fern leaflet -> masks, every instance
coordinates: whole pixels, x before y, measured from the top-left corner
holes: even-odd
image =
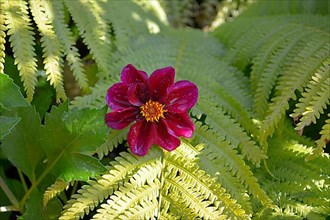
[[[6,34],[5,33],[6,29],[5,24],[5,18],[4,14],[0,13],[0,73],[4,73],[4,69],[5,55],[5,38]],[[2,1],[0,1],[0,8],[4,8],[3,4],[5,3]]]
[[[62,50],[62,45],[58,38],[53,29],[52,23],[53,15],[49,9],[44,6],[48,3],[42,1],[30,0],[30,5],[31,11],[34,17],[34,21],[35,21],[42,36],[41,39],[43,49],[44,65],[46,71],[47,79],[50,83],[55,88],[57,97],[57,101],[66,99],[66,95],[64,89],[62,72],[63,60],[61,56]]]
[[[109,27],[104,20],[100,19],[100,10],[92,10],[93,6],[90,1],[86,1],[80,0],[79,1],[63,0],[77,26],[85,44],[86,44],[98,65],[100,72],[104,76],[108,76],[108,71],[110,64],[111,40]]]
[[[59,39],[63,45],[64,53],[72,71],[74,76],[78,83],[81,88],[86,91],[89,91],[89,87],[87,82],[87,78],[84,72],[83,65],[79,55],[78,50],[75,46],[75,43],[72,34],[67,25],[64,21],[65,21],[64,9],[62,1],[51,1],[47,0],[45,3],[45,7],[47,7],[47,11],[51,12],[52,16],[52,22],[55,31]]]
[[[49,187],[46,188],[48,189],[44,192],[43,197],[43,206],[46,207],[47,203],[53,198],[59,194],[64,190],[68,189],[70,184],[70,183],[65,182],[60,180],[57,180],[56,182]]]
[[[37,82],[37,64],[36,55],[34,49],[35,42],[31,25],[31,21],[29,15],[27,3],[26,1],[19,1],[3,0],[2,9],[4,14],[5,19],[5,23],[7,26],[8,31],[7,34],[10,35],[9,41],[10,41],[13,51],[18,70],[23,82],[24,88],[27,94],[27,98],[30,102],[33,99],[34,89]]]

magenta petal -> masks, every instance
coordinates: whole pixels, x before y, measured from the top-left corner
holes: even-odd
[[[118,111],[114,111],[106,114],[106,118],[105,119],[108,126],[114,129],[118,129],[116,130],[122,129],[126,127],[138,117],[139,108],[128,108],[123,110]]]
[[[188,114],[189,113],[179,113],[173,114],[169,113],[165,115],[166,119],[167,127],[173,132],[175,136],[190,138],[192,135],[195,129],[194,123],[191,120]]]
[[[196,85],[188,81],[184,80],[177,82],[170,87],[168,93],[167,97],[165,97],[164,102],[168,111],[169,112],[176,113],[180,113],[188,111],[188,110],[194,106],[197,101],[198,95],[198,89]]]
[[[153,123],[149,123],[143,120],[133,124],[128,133],[128,144],[132,153],[141,156],[143,156],[147,154],[151,146],[154,142],[155,130],[155,125],[157,125]]]
[[[123,69],[121,75],[121,81],[126,84],[129,85],[136,83],[144,83],[147,81],[148,77],[148,75],[143,71],[137,69],[131,64],[127,64]]]
[[[140,106],[144,104],[144,103],[148,101],[148,93],[147,89],[146,84],[141,83],[137,83],[132,85],[128,88],[127,96],[130,103],[135,106]]]
[[[122,83],[116,83],[108,89],[106,97],[106,100],[109,106],[112,110],[122,110],[127,108],[131,105],[128,100],[127,94],[128,86]]]
[[[155,140],[155,143],[164,149],[168,151],[172,151],[176,149],[180,144],[180,139],[175,136],[173,136],[170,132],[164,119],[160,120],[158,124],[157,124]]]
[[[155,101],[162,101],[159,99],[163,97],[167,94],[167,90],[172,84],[173,86],[175,76],[175,72],[174,68],[170,67],[167,67],[155,70],[151,75],[148,82],[150,98]]]

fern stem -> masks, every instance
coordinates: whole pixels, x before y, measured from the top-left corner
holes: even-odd
[[[13,205],[14,206],[13,209],[14,209],[21,210],[17,208],[20,206],[19,205],[17,198],[15,196],[5,182],[1,176],[0,177],[0,184],[1,188],[5,193],[10,201]],[[2,212],[2,209],[0,209],[0,212]]]
[[[275,176],[270,170],[268,167],[266,160],[265,159],[263,160],[266,171],[268,172],[271,177],[277,180],[279,180],[279,178],[275,177]]]
[[[160,189],[162,189],[164,185],[164,177],[163,173],[165,170],[165,156],[166,152],[163,148],[162,150],[161,164],[160,180]],[[159,194],[158,209],[158,217],[160,217],[159,215],[160,215],[162,200],[162,193],[160,192]]]
[[[70,197],[74,194],[76,193],[78,186],[79,182],[78,181],[74,181],[74,184],[73,184],[71,192]]]

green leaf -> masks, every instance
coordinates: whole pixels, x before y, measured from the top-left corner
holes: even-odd
[[[10,117],[0,116],[0,140],[2,140],[5,136],[9,134],[10,132],[20,120],[20,118],[16,117]]]
[[[46,125],[42,131],[41,140],[42,145],[47,156],[47,165],[51,173],[66,181],[71,181],[72,179],[81,180],[88,180],[89,176],[94,176],[99,173],[106,170],[97,158],[91,157],[91,152],[95,152],[95,149],[105,142],[107,128],[104,121],[104,117],[106,112],[105,108],[97,110],[84,109],[80,110],[76,109],[66,112],[68,108],[67,103],[63,103],[59,108],[55,107],[52,109],[51,113],[46,115]]]
[[[38,139],[39,135],[40,125],[40,121],[39,116],[35,111],[34,107],[30,106],[25,108],[19,108],[17,111],[18,116],[21,118],[20,122],[14,128],[11,133],[4,138],[1,147],[3,152],[6,156],[18,169],[23,171],[29,178],[32,183],[36,181],[35,170],[36,166],[43,156],[43,152]]]
[[[29,105],[20,92],[19,87],[13,83],[13,81],[9,76],[4,74],[0,74],[0,107],[7,108],[7,109],[15,107],[27,106]]]
[[[35,189],[31,195],[30,199],[26,202],[25,207],[26,205],[26,211],[23,213],[25,214],[18,219],[23,220],[27,220],[42,219],[42,209],[42,193]]]

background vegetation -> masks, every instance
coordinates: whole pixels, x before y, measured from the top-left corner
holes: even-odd
[[[0,219],[7,219],[265,219],[325,219],[330,217],[330,168],[329,164],[330,116],[329,108],[330,96],[330,3],[326,0],[249,1],[245,0],[120,1],[68,0],[57,1],[43,0],[0,0],[0,186]],[[113,83],[118,82],[121,70],[128,62],[150,74],[155,69],[171,65],[176,69],[177,79],[187,79],[197,84],[200,92],[198,103],[190,112],[196,127],[195,136],[189,140],[182,139],[181,146],[173,152],[164,152],[154,146],[146,157],[138,157],[130,154],[126,144],[127,129],[117,131],[107,128],[104,119],[107,109],[105,99],[106,91]]]

